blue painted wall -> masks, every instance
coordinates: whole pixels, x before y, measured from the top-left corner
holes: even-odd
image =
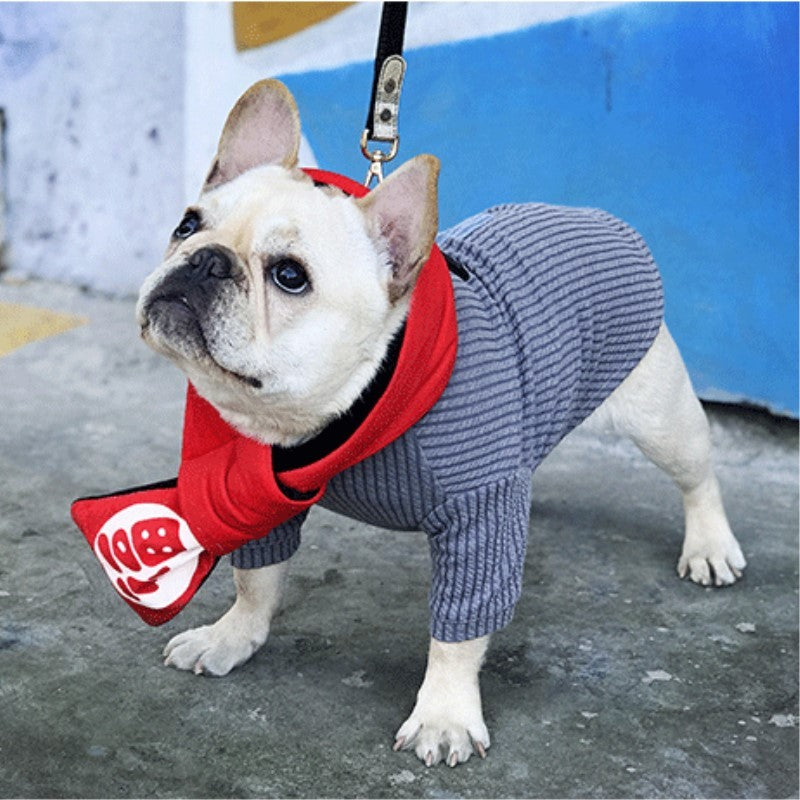
[[[745,400],[797,415],[798,165],[798,7],[794,4],[632,4],[511,34],[411,51],[401,107],[401,159],[429,151],[443,159],[440,193],[442,228],[497,201],[531,200],[606,208],[635,226],[646,237],[665,277],[667,321],[683,352],[698,391],[705,397]],[[367,167],[356,146],[366,111],[372,65],[363,63],[331,71],[288,76],[285,80],[298,99],[305,130],[321,166],[361,178]]]

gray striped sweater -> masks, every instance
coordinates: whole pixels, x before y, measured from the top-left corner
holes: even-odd
[[[602,403],[640,361],[658,332],[663,310],[661,283],[654,261],[639,235],[624,223],[599,210],[528,204],[496,206],[440,234],[438,243],[442,251],[469,271],[468,279],[453,277],[459,336],[457,360],[448,386],[428,414],[392,444],[333,478],[320,505],[379,527],[426,531],[433,563],[433,579],[430,593],[431,635],[442,641],[461,641],[490,633],[508,624],[520,594],[531,501],[530,492],[532,472],[558,442]],[[298,549],[304,513],[231,554],[234,566],[253,569],[287,559]]]

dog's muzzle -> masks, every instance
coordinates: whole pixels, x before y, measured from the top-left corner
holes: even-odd
[[[142,309],[142,333],[153,345],[158,344],[184,357],[195,359],[210,358],[222,371],[253,388],[259,389],[263,386],[262,379],[234,372],[218,360],[208,338],[208,321],[219,317],[219,305],[244,273],[238,268],[235,255],[225,247],[214,245],[201,248],[190,255],[184,263],[171,270],[151,291]]]
[[[149,317],[152,310],[159,305],[174,303],[185,308],[186,312],[201,314],[205,312],[210,302],[226,282],[233,279],[235,256],[226,248],[214,245],[201,248],[190,255],[186,262],[170,271],[152,291],[145,307],[145,317]]]

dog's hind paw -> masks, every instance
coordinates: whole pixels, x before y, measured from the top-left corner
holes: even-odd
[[[677,566],[678,575],[682,578],[688,577],[694,582],[703,586],[714,586],[719,587],[731,585],[741,578],[746,564],[745,558],[738,543],[733,535],[729,533],[718,540],[710,537],[701,542],[692,543],[687,540]]]

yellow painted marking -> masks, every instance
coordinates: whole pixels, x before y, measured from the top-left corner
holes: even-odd
[[[233,12],[234,34],[236,46],[239,51],[257,47],[285,38],[326,19],[355,4],[351,2],[232,2]]]
[[[61,333],[88,322],[86,318],[29,306],[0,302],[0,357],[28,343]]]

